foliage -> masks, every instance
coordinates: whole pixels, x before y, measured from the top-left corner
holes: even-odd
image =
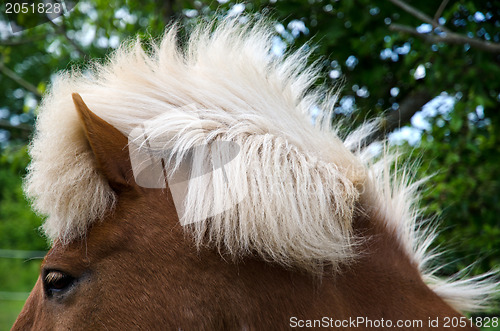
[[[30,210],[21,190],[21,178],[24,174],[28,159],[25,146],[17,150],[12,147],[0,153],[0,250],[47,250],[47,243],[37,230],[42,221]],[[12,324],[22,305],[37,278],[41,259],[16,259],[0,257],[0,331]]]
[[[500,265],[500,229],[498,219],[500,212],[499,194],[500,190],[500,138],[493,123],[476,112],[469,112],[478,106],[478,101],[474,99],[458,102],[455,106],[453,115],[436,117],[432,122],[432,128],[423,135],[421,143],[418,149],[413,150],[413,157],[421,157],[425,162],[425,166],[420,168],[419,178],[435,174],[430,181],[431,185],[424,196],[423,203],[429,214],[441,214],[443,234],[438,238],[438,242],[446,247],[452,243],[450,251],[455,254],[448,259],[456,261],[448,268],[448,273],[463,268],[475,261],[477,270],[484,271],[496,268]]]
[[[24,302],[15,300],[17,301],[0,301],[0,331],[8,331],[15,321],[18,314],[21,310],[23,306]]]
[[[5,151],[0,157],[0,237],[1,249],[43,250],[47,248],[47,243],[40,235],[37,230],[41,221],[28,207],[21,188],[21,178],[24,174],[25,169],[28,160],[25,148],[15,151]]]

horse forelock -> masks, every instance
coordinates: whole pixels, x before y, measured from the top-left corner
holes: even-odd
[[[330,125],[330,116],[336,95],[313,87],[320,67],[307,65],[308,51],[304,48],[282,56],[274,55],[272,49],[273,27],[265,21],[241,26],[236,19],[228,19],[216,25],[202,24],[197,27],[184,47],[178,47],[176,26],[168,29],[160,43],[153,44],[149,54],[138,41],[122,45],[105,64],[96,64],[84,71],[60,72],[40,106],[35,137],[30,147],[31,162],[24,188],[36,211],[47,216],[43,228],[49,239],[67,243],[78,237],[84,237],[88,228],[114,206],[117,197],[96,167],[95,162],[71,99],[72,92],[79,92],[91,110],[129,137],[140,127],[150,145],[163,146],[170,152],[165,158],[175,163],[188,150],[206,143],[209,152],[221,141],[232,141],[238,146],[238,155],[224,174],[234,187],[244,188],[243,199],[213,177],[202,177],[190,181],[189,189],[183,199],[184,210],[180,218],[199,246],[210,242],[236,256],[255,251],[266,259],[284,265],[316,270],[326,263],[335,267],[353,258],[356,241],[351,231],[353,218],[360,203],[368,204],[362,208],[377,214],[397,236],[403,249],[420,269],[424,278],[434,279],[427,263],[431,254],[426,251],[434,232],[418,231],[415,186],[404,178],[396,179],[389,170],[393,154],[383,152],[378,162],[364,149],[355,150],[374,126],[368,124],[342,142]],[[486,290],[486,286],[461,300],[455,295],[462,290],[446,291],[450,286],[435,290],[460,309],[478,305]],[[325,109],[324,114],[311,113],[311,109]],[[211,215],[210,222],[198,221],[205,215]],[[233,208],[226,208],[226,201],[236,201]],[[139,145],[138,151],[148,151],[143,145]]]

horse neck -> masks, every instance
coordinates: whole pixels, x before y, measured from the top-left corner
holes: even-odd
[[[411,258],[405,250],[395,231],[388,226],[388,222],[377,213],[359,213],[353,222],[354,232],[359,239],[358,253],[356,258],[350,263],[345,265],[339,273],[331,276],[331,282],[322,281],[322,286],[329,289],[334,301],[331,306],[324,309],[331,312],[340,318],[342,315],[346,318],[359,316],[374,320],[389,319],[393,321],[400,320],[422,320],[424,329],[429,327],[428,322],[439,317],[441,326],[444,317],[462,316],[447,304],[424,283],[417,265]]]
[[[125,195],[110,219],[94,225],[84,242],[77,242],[65,248],[57,244],[51,251],[52,259],[57,256],[70,266],[80,261],[83,267],[90,266],[92,274],[99,279],[99,286],[81,283],[86,290],[79,294],[78,304],[71,307],[79,313],[92,312],[86,315],[85,320],[100,329],[100,320],[106,320],[112,328],[120,329],[125,325],[141,325],[145,329],[157,329],[160,322],[164,329],[270,330],[287,328],[294,317],[301,320],[331,318],[338,320],[361,317],[373,320],[403,320],[418,319],[428,324],[429,318],[461,316],[448,306],[423,283],[417,269],[401,248],[396,239],[380,220],[373,217],[359,216],[353,222],[355,234],[364,238],[358,247],[359,255],[339,272],[328,270],[320,277],[296,270],[292,270],[249,256],[236,261],[224,260],[217,250],[204,248],[196,251],[190,237],[186,235],[172,211],[174,206],[171,199],[164,200],[165,195],[152,194],[143,198],[140,207],[135,196],[126,202]],[[14,329],[18,330],[34,323],[41,323],[39,329],[50,329],[42,326],[64,320],[51,321],[52,315],[46,313],[42,298],[40,277],[26,304],[23,317],[19,319]],[[131,201],[136,201],[136,208],[125,208]]]
[[[388,229],[383,220],[360,213],[353,222],[356,236],[361,237],[357,257],[342,267],[339,273],[327,269],[321,277],[296,270],[287,269],[252,257],[248,257],[235,262],[222,259],[218,251],[206,249],[196,252],[193,248],[189,238],[183,237],[186,249],[182,251],[183,259],[168,262],[170,269],[175,263],[179,266],[177,273],[187,273],[193,282],[188,285],[184,282],[182,286],[189,287],[219,307],[224,307],[223,312],[209,312],[223,315],[225,319],[264,323],[280,320],[280,325],[288,325],[290,317],[294,316],[300,319],[320,319],[325,316],[347,319],[358,316],[374,319],[421,319],[426,326],[429,318],[461,316],[426,286],[422,279],[417,267],[403,249],[395,234]],[[239,323],[244,327],[252,324]],[[275,323],[268,328],[275,329]]]

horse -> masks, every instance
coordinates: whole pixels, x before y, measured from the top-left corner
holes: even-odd
[[[59,73],[41,102],[34,137],[29,149],[32,160],[23,187],[35,211],[47,217],[42,227],[52,246],[41,264],[40,275],[12,330],[279,330],[295,328],[360,329],[430,329],[452,327],[474,330],[474,321],[461,314],[488,307],[488,299],[499,288],[489,274],[470,278],[439,278],[432,263],[437,253],[429,248],[436,235],[435,227],[419,222],[418,184],[410,179],[408,165],[394,166],[397,157],[387,149],[377,155],[363,143],[375,126],[369,122],[343,138],[331,121],[336,92],[314,86],[322,68],[307,63],[311,50],[304,47],[281,56],[272,52],[273,25],[264,19],[242,22],[236,18],[198,24],[184,43],[178,41],[178,26],[171,25],[160,40],[151,42],[147,51],[140,41],[125,43],[105,62]]]

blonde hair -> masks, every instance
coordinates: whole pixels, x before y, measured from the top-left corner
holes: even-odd
[[[424,279],[430,279],[436,292],[458,309],[479,308],[485,296],[493,290],[491,283],[474,283],[474,291],[463,292],[459,287],[473,288],[469,283],[454,282],[457,286],[442,285],[426,272],[427,246],[434,233],[423,234],[417,231],[415,208],[408,203],[414,200],[414,186],[393,180],[386,164],[392,155],[382,156],[382,163],[375,163],[367,152],[356,147],[371,130],[369,123],[342,142],[330,124],[335,94],[313,86],[320,68],[306,64],[309,52],[304,48],[281,57],[273,55],[271,47],[274,33],[271,25],[264,21],[243,25],[233,18],[216,24],[201,24],[196,27],[184,48],[178,47],[176,26],[169,28],[159,44],[153,42],[151,53],[146,53],[139,41],[122,45],[105,65],[95,64],[89,70],[60,73],[54,81],[40,108],[35,137],[30,148],[32,158],[25,184],[26,194],[32,199],[34,210],[48,216],[42,228],[50,239],[66,243],[85,234],[90,224],[100,219],[114,205],[116,198],[106,181],[96,170],[95,161],[74,108],[70,94],[78,92],[92,111],[129,137],[141,123],[149,142],[171,151],[170,160],[178,165],[187,150],[205,143],[209,147],[202,159],[209,156],[218,141],[233,141],[239,146],[239,153],[225,173],[230,183],[245,190],[245,198],[237,197],[219,180],[207,176],[192,180],[182,201],[184,209],[180,219],[199,245],[213,244],[235,256],[257,251],[264,259],[286,265],[315,270],[326,264],[337,267],[353,258],[356,241],[352,233],[352,222],[362,189],[372,196],[370,201],[400,238],[402,247],[421,269]],[[311,115],[311,109],[326,109],[317,117]],[[237,201],[235,208],[227,208],[224,201]],[[197,221],[210,214],[210,221]]]

